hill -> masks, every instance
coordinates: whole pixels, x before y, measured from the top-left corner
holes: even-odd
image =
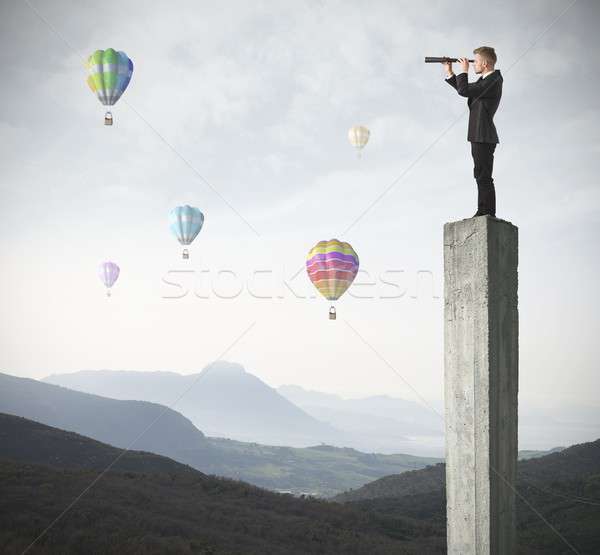
[[[517,484],[517,519],[520,553],[552,554],[573,552],[548,525],[540,518],[539,513],[581,554],[594,554],[600,552],[600,439],[594,442],[576,445],[546,456],[519,461]],[[429,468],[405,473],[401,475],[384,477],[356,490],[339,495],[335,499],[373,515],[391,518],[409,518],[428,523],[440,530],[444,529],[446,513],[445,482],[445,464],[438,464]]]
[[[518,462],[518,480],[522,482],[543,484],[558,481],[569,480],[575,476],[588,477],[600,472],[600,439],[593,442],[576,445],[553,452],[541,457],[525,458]],[[445,488],[445,463],[439,463],[434,466],[397,475],[390,475],[374,481],[356,490],[345,492],[335,497],[336,501],[346,502],[385,497],[401,497],[405,495],[427,493]],[[524,453],[530,456],[530,451]]]
[[[200,472],[166,457],[152,453],[134,450],[125,451],[73,432],[69,432],[21,417],[0,413],[0,457],[11,460],[66,469],[83,469],[104,470],[111,464],[111,471],[126,472],[131,471],[147,473],[184,472]]]
[[[43,381],[80,391],[122,400],[140,400],[158,403],[169,406],[185,392],[173,408],[188,418],[207,435],[234,439],[239,441],[302,447],[323,443],[345,446],[344,433],[330,425],[311,416],[238,364],[222,361],[218,361],[209,365],[200,373],[183,375],[172,372],[102,371],[85,371],[47,376]]]
[[[79,433],[118,447],[127,447],[135,440],[135,448],[169,456],[186,449],[200,449],[208,447],[204,435],[186,418],[179,413],[158,404],[140,401],[122,401],[79,392],[31,379],[14,377],[0,372],[0,412],[17,415],[63,429]]]
[[[361,450],[373,450],[384,453],[403,452],[436,455],[443,455],[444,449],[443,439],[444,433],[443,420],[430,409],[415,402],[383,395],[352,399],[345,399],[339,396],[305,389],[295,385],[285,385],[276,389],[279,393],[314,417],[327,422],[351,435],[353,439],[352,445]]]
[[[295,494],[308,493],[319,496],[332,496],[346,489],[359,486],[385,475],[423,467],[439,460],[400,454],[394,455],[366,454],[354,450],[322,446],[306,448],[278,447],[206,437],[187,419],[175,411],[154,403],[135,401],[115,400],[29,379],[0,374],[0,411],[32,419],[45,424],[76,432],[118,447],[127,447],[146,430],[133,447],[164,455],[204,472],[242,480],[274,490],[291,492]]]
[[[215,473],[247,481],[265,488],[297,494],[307,494],[323,497],[329,497],[337,494],[346,489],[367,483],[374,479],[390,474],[390,468],[395,472],[402,472],[436,463],[439,459],[428,458],[402,454],[388,455],[365,453],[349,448],[340,448],[324,445],[302,448],[283,447],[244,443],[225,439],[207,438],[210,445],[214,447],[213,456],[218,452],[220,457],[200,467],[205,472]],[[194,458],[182,459],[192,465]]]
[[[317,419],[328,422],[337,428],[346,431],[352,438],[352,443],[345,444],[358,449],[386,453],[402,452],[423,455],[444,457],[444,430],[443,421],[440,417],[444,411],[443,401],[432,402],[439,414],[419,403],[383,395],[360,398],[343,398],[337,395],[304,389],[296,385],[285,385],[276,389],[279,393]],[[550,446],[588,442],[600,436],[600,407],[577,405],[538,406],[525,402],[519,402],[519,443],[534,453],[544,451]]]
[[[356,554],[443,553],[438,537],[427,538],[429,526],[408,520],[371,516],[353,508],[309,498],[303,499],[269,492],[240,482],[208,476],[162,457],[138,452],[126,454],[112,470],[104,474],[29,552],[49,554],[78,553],[188,553],[219,555],[239,553],[249,554],[279,554],[340,553]],[[65,432],[10,415],[0,415],[0,476],[4,492],[0,499],[0,545],[4,554],[20,554],[36,538],[95,480],[106,461],[121,454],[120,450],[72,433]]]

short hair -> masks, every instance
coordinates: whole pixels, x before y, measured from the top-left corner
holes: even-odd
[[[495,51],[493,47],[486,46],[482,46],[477,48],[473,52],[474,54],[478,54],[487,61],[489,65],[495,65],[497,58]]]

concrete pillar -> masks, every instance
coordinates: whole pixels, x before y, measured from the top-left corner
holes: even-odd
[[[517,304],[518,228],[509,222],[488,216],[482,216],[444,224],[444,271],[445,318],[444,334],[447,524],[448,553],[455,555],[513,554],[517,552],[516,545],[515,495],[513,489],[516,479],[517,451],[518,353],[518,311]]]

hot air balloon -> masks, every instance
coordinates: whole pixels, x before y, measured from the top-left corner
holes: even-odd
[[[171,210],[169,217],[170,223],[170,229],[182,245],[190,245],[202,228],[204,220],[204,215],[199,209],[188,205],[179,206]],[[189,258],[189,252],[184,248],[182,256],[184,260]]]
[[[328,241],[320,241],[309,251],[306,262],[307,273],[313,284],[324,297],[332,302],[338,300],[351,285],[357,274],[359,266],[359,260],[358,256],[350,244],[346,242],[341,242],[336,239],[332,239]],[[329,311],[329,319],[336,320],[336,310],[333,304]]]
[[[124,52],[110,48],[105,50],[96,50],[88,59],[86,64],[89,74],[87,81],[90,88],[96,95],[101,103],[105,106],[112,106],[118,101],[130,82],[133,70],[133,63]],[[105,115],[105,125],[113,125],[113,115],[109,109]]]
[[[369,139],[370,133],[369,129],[367,127],[360,125],[351,128],[348,133],[348,137],[350,142],[353,146],[357,148],[358,156],[360,159],[361,151],[367,143]]]
[[[101,263],[98,270],[99,277],[107,289],[107,296],[110,297],[111,295],[111,288],[114,284],[118,278],[120,273],[120,267],[115,263],[110,261],[106,261]]]

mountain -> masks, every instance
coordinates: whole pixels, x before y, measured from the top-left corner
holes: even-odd
[[[339,429],[344,430],[353,437],[353,446],[359,449],[387,453],[398,452],[443,455],[444,449],[443,439],[444,433],[443,419],[431,409],[414,402],[382,395],[353,399],[345,399],[335,395],[309,390],[293,385],[285,385],[276,389],[279,393],[317,419],[327,422]]]
[[[301,447],[322,443],[345,446],[344,433],[309,415],[238,364],[218,360],[198,374],[182,375],[173,372],[83,371],[70,374],[58,374],[49,376],[42,381],[81,391],[123,400],[142,400],[171,406],[188,418],[207,435],[274,445],[287,445]]]
[[[351,399],[345,399],[339,396],[305,389],[295,385],[284,385],[276,389],[280,394],[301,407],[326,408],[343,412],[365,415],[383,419],[390,419],[402,425],[407,435],[444,435],[443,420],[430,408],[415,402],[383,395]]]
[[[0,413],[0,457],[11,460],[60,468],[105,470],[109,465],[112,472],[140,472],[145,473],[194,472],[198,475],[203,474],[169,458],[152,453],[134,450],[125,451],[73,432],[69,432],[18,416]]]
[[[10,415],[0,415],[0,475],[3,479],[0,500],[0,544],[5,555],[21,554],[51,525],[48,531],[35,544],[30,553],[62,554],[67,553],[116,553],[125,554],[194,553],[206,555],[258,554],[289,555],[334,553],[386,555],[391,554],[444,553],[439,539],[424,537],[429,527],[411,520],[373,517],[353,508],[309,498],[302,499],[270,492],[239,482],[208,476],[163,457],[140,452],[128,452],[107,472],[100,474],[105,464],[119,456],[122,451],[82,436]]]
[[[404,472],[436,463],[441,460],[402,454],[394,454],[390,455],[360,452],[350,448],[340,448],[324,445],[302,448],[281,447],[244,443],[225,439],[207,438],[213,448],[211,460],[204,459],[199,466],[203,471],[240,479],[265,488],[297,494],[306,494],[322,497],[330,497],[350,488],[359,486],[392,472]],[[196,457],[191,453],[192,457],[181,459],[195,466],[201,460],[202,452]],[[215,453],[219,453],[218,460]]]
[[[324,553],[373,554],[410,553],[445,554],[445,524],[444,465],[437,465],[384,480],[393,495],[380,489],[377,495],[342,504],[276,494],[239,482],[206,475],[164,457],[141,452],[122,451],[74,433],[66,432],[18,417],[0,414],[0,474],[2,481],[0,542],[3,554],[21,554],[76,498],[76,504],[60,518],[30,552],[35,553],[191,553],[218,555],[271,553],[275,555]],[[517,527],[520,555],[578,553],[591,555],[600,551],[600,440],[571,447],[558,453],[519,462],[518,492],[553,526],[554,530],[518,498]],[[108,472],[100,471],[121,456]]]
[[[335,502],[349,502],[383,498],[399,498],[414,495],[427,494],[444,490],[445,486],[445,463],[439,463],[419,470],[411,471],[396,475],[389,475],[369,483],[357,489],[344,492],[334,497]]]
[[[518,461],[518,480],[529,483],[550,483],[555,480],[567,480],[573,476],[588,477],[600,472],[600,438],[594,442],[576,445],[551,452],[541,457],[531,457],[531,452],[525,451],[519,453],[525,455]],[[356,490],[345,492],[335,497],[336,501],[346,502],[383,497],[399,497],[409,494],[427,493],[436,490],[441,490],[445,488],[445,463],[439,463],[426,468],[396,475],[390,475],[374,481]]]
[[[517,481],[517,525],[519,554],[560,554],[574,552],[584,554],[600,553],[600,440],[576,445],[548,455],[519,461]],[[429,523],[432,527],[432,534],[444,534],[446,513],[445,482],[445,465],[439,464],[427,468],[394,476],[384,477],[356,490],[339,495],[335,500],[364,511],[371,516],[379,515],[383,518],[404,518]]]
[[[435,403],[431,408],[414,402],[382,395],[355,399],[345,399],[335,395],[309,390],[293,385],[285,385],[278,388],[279,393],[314,417],[345,431],[353,440],[348,444],[360,450],[376,451],[382,453],[399,452],[436,456],[444,456],[444,423],[441,417],[444,413],[443,403]],[[544,408],[525,402],[519,402],[519,443],[530,450],[542,452],[552,445],[561,445],[587,442],[600,436],[600,407],[568,405]]]
[[[518,454],[520,460],[524,460],[532,458],[538,458],[544,456],[548,454],[556,453],[564,450],[566,447],[561,446],[559,447],[555,447],[546,451],[532,450],[520,450]]]
[[[74,391],[65,388],[31,379],[16,377],[0,372],[0,412],[17,415],[63,429],[79,433],[124,449],[135,441],[134,448],[170,456],[187,449],[203,449],[207,447],[206,438],[189,420],[173,410],[154,403],[139,401],[122,401]]]
[[[0,411],[25,417],[70,431],[74,431],[118,447],[127,447],[145,431],[133,447],[164,455],[204,472],[243,480],[262,487],[299,494],[306,493],[324,497],[335,495],[348,488],[357,487],[385,475],[423,467],[440,460],[401,454],[390,455],[368,454],[349,449],[321,446],[305,448],[278,447],[206,437],[188,420],[177,412],[157,404],[139,401],[115,400],[29,379],[0,374]]]
[[[335,396],[306,391],[296,386],[284,386],[275,390],[247,371],[239,364],[217,361],[198,374],[183,375],[173,372],[85,371],[47,376],[43,381],[77,390],[120,399],[136,399],[165,404],[182,413],[207,435],[223,437],[245,442],[302,447],[323,443],[339,447],[350,447],[362,451],[392,454],[400,452],[429,457],[443,457],[443,421],[429,409],[413,402],[382,396],[351,400],[345,400]]]

